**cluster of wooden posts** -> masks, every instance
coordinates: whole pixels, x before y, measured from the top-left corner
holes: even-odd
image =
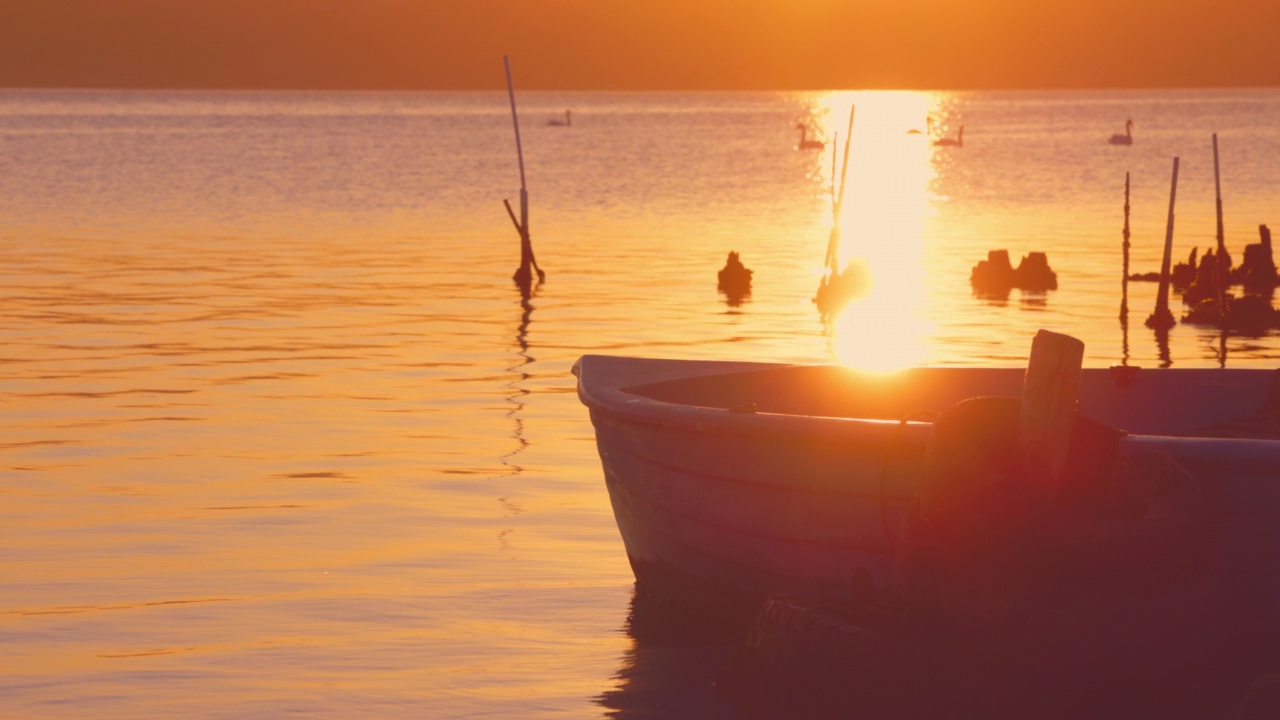
[[[1166,332],[1179,322],[1169,307],[1170,290],[1181,292],[1184,303],[1192,309],[1180,320],[1185,323],[1215,325],[1227,330],[1258,332],[1280,327],[1280,311],[1273,308],[1270,300],[1280,280],[1273,258],[1269,227],[1260,224],[1260,242],[1246,246],[1241,264],[1235,267],[1225,245],[1217,134],[1213,134],[1213,145],[1217,224],[1217,244],[1198,258],[1198,248],[1192,250],[1186,263],[1173,264],[1172,250],[1179,158],[1174,156],[1164,250],[1160,273],[1130,274],[1130,175],[1125,176],[1121,321],[1127,323],[1129,281],[1158,281],[1156,306],[1144,323],[1158,332]],[[837,142],[833,141],[831,194],[833,222],[824,263],[824,275],[813,300],[824,318],[837,313],[858,291],[864,280],[853,266],[842,270],[839,265],[840,224],[854,111],[851,106],[839,186],[835,180]],[[1057,289],[1057,278],[1044,253],[1030,252],[1015,269],[1011,264],[1007,250],[993,250],[971,270],[970,284],[980,296],[1003,296],[1014,287],[1032,291]],[[506,198],[503,202],[521,240],[521,260],[513,278],[526,296],[530,295],[535,279],[540,284],[547,277],[535,260],[529,227],[528,197],[517,113],[509,60],[504,58],[521,178],[519,218]],[[743,267],[736,253],[732,253],[719,278],[719,289],[739,302],[750,292],[751,271]],[[1244,290],[1239,298],[1227,291],[1235,285]]]
[[[838,186],[835,177],[838,134],[832,140],[832,174],[830,187],[833,217],[833,222],[824,259],[824,274],[812,299],[824,320],[831,318],[867,287],[867,277],[861,265],[851,263],[842,269],[839,262],[840,230],[844,194],[846,185],[850,143],[856,107],[851,105],[841,165],[840,180]]]
[[[1155,309],[1144,323],[1158,332],[1166,332],[1178,322],[1169,306],[1169,290],[1182,291],[1182,300],[1192,309],[1180,320],[1185,323],[1213,325],[1224,329],[1245,332],[1264,332],[1268,329],[1280,327],[1280,312],[1271,307],[1271,297],[1280,280],[1272,255],[1270,232],[1266,225],[1259,225],[1260,242],[1246,247],[1242,264],[1235,267],[1225,245],[1217,136],[1215,132],[1213,139],[1217,231],[1216,247],[1209,250],[1197,261],[1197,249],[1193,249],[1186,264],[1172,264],[1172,247],[1179,158],[1174,158],[1165,242],[1160,273],[1129,274],[1130,232],[1129,228],[1130,180],[1126,172],[1123,239],[1124,264],[1120,315],[1123,322],[1127,322],[1128,306],[1128,282],[1132,280],[1153,280],[1159,282]],[[1243,291],[1239,298],[1229,292],[1228,288],[1239,285]]]

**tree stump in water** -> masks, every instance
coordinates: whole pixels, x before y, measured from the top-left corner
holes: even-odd
[[[1265,225],[1259,225],[1260,243],[1246,245],[1242,265],[1233,272],[1233,280],[1244,287],[1247,292],[1268,293],[1280,285],[1280,279],[1273,257],[1270,229]]]
[[[975,292],[981,296],[998,297],[1006,296],[1014,288],[1034,292],[1041,292],[1058,289],[1056,273],[1050,268],[1046,254],[1042,252],[1032,252],[1024,256],[1016,269],[1011,265],[1008,250],[989,250],[987,259],[978,262],[971,270],[970,283]]]
[[[743,264],[738,253],[734,251],[729,251],[725,266],[718,273],[718,289],[725,294],[731,305],[735,305],[739,303],[750,294],[753,271]]]

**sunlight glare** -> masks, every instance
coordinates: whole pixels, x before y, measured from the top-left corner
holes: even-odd
[[[868,370],[891,370],[909,366],[923,360],[928,327],[924,317],[925,296],[923,242],[925,221],[932,209],[928,194],[934,171],[931,161],[931,140],[925,129],[932,99],[928,93],[901,91],[862,91],[829,94],[821,102],[828,137],[846,132],[850,105],[856,106],[840,227],[842,260],[865,265],[871,279],[866,295],[849,303],[832,324],[833,352],[840,363]],[[845,150],[841,138],[837,163]],[[839,184],[840,170],[836,167],[835,182]]]
[[[917,272],[916,277],[891,284],[882,282],[873,286],[867,296],[849,303],[836,318],[831,327],[834,359],[842,365],[870,371],[893,371],[917,365],[924,359],[930,328],[923,312],[923,292],[918,280],[923,274]]]

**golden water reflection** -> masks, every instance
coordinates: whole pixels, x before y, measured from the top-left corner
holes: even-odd
[[[930,120],[941,102],[941,94],[906,91],[867,91],[828,94],[817,103],[829,138],[845,127],[851,105],[856,107],[840,223],[840,257],[864,267],[871,282],[865,293],[848,304],[830,324],[833,354],[840,363],[869,370],[894,370],[923,361],[930,329],[926,314],[925,223],[934,210],[930,188],[937,174],[935,156],[953,149],[933,147],[931,131],[939,128]],[[820,161],[838,186],[843,139],[837,152]]]
[[[859,104],[843,218],[844,259],[863,258],[876,285],[825,332],[812,298],[832,220],[828,192],[832,151],[794,150],[795,101],[773,94],[543,94],[526,103],[536,246],[549,280],[525,299],[510,284],[520,251],[501,203],[516,175],[506,94],[7,93],[0,108],[12,150],[0,248],[7,297],[0,362],[0,494],[7,549],[0,549],[0,716],[54,718],[201,715],[233,716],[528,717],[714,717],[708,656],[618,631],[634,581],[605,490],[595,434],[568,368],[583,354],[820,364],[834,356],[867,367],[925,363],[1025,367],[1024,342],[1045,326],[1086,339],[1091,364],[1214,366],[1230,341],[1231,366],[1275,366],[1278,338],[1229,337],[1182,324],[1159,339],[1140,323],[1155,302],[1152,282],[1130,287],[1132,329],[1117,327],[1123,162],[1135,161],[1134,210],[1133,271],[1158,268],[1169,192],[1165,152],[1110,154],[1108,103],[1058,119],[1080,96],[966,98],[934,121],[935,138],[969,124],[966,148],[935,148],[919,134],[936,94],[866,93],[804,96],[815,129],[846,128],[849,104]],[[1207,115],[1166,114],[1170,142],[1191,143],[1204,116],[1222,122],[1231,177],[1227,238],[1253,237],[1277,194],[1271,178],[1275,93],[1247,93]],[[1064,273],[1063,292],[991,303],[970,296],[965,274],[994,247],[1045,251]],[[732,249],[756,270],[751,304],[726,314],[714,275]],[[1212,192],[1187,192],[1177,256],[1213,233]],[[1186,109],[1185,93],[1149,95],[1151,108]],[[537,124],[573,105],[573,131]],[[898,119],[876,99],[908,100]],[[617,688],[603,710],[588,698]],[[1022,154],[1050,140],[1039,162]]]

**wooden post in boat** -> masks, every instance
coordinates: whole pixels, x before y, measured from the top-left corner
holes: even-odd
[[[1216,208],[1217,252],[1215,259],[1214,277],[1217,306],[1220,315],[1225,315],[1225,288],[1229,266],[1229,259],[1226,252],[1225,243],[1223,217],[1223,207],[1220,183],[1218,141],[1217,134],[1213,133],[1212,137],[1213,145]]]
[[[1170,280],[1170,271],[1174,222],[1174,213],[1179,162],[1179,157],[1174,157],[1173,162],[1173,167],[1166,235],[1156,306],[1152,315],[1147,318],[1146,325],[1158,331],[1167,330],[1177,323],[1168,306],[1168,300]]]
[[[1073,337],[1041,329],[1034,338],[1023,385],[1019,430],[1019,447],[1023,460],[1023,466],[1030,476],[1044,483],[1042,489],[1046,497],[1053,497],[1058,490],[1079,400],[1084,343]]]
[[[504,198],[504,202],[521,238],[521,264],[512,278],[523,288],[528,288],[532,283],[533,272],[536,271],[539,283],[545,280],[545,274],[537,265],[532,248],[528,216],[528,198],[519,127],[509,61],[508,57],[504,55],[504,63],[514,127],[521,181],[520,198],[520,216],[518,222],[509,204]]]
[[[1123,252],[1122,301],[1120,311],[1121,320],[1127,320],[1128,311],[1127,302],[1127,288],[1130,266],[1130,193],[1130,174],[1127,170],[1125,184],[1124,221],[1122,235],[1123,239],[1122,248]]]

